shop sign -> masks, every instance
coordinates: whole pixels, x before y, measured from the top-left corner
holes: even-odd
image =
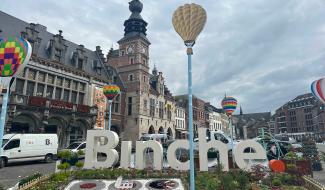
[[[65,110],[67,110],[72,111],[73,109],[73,104],[68,102],[66,102],[55,100],[51,100],[50,103],[50,108]]]

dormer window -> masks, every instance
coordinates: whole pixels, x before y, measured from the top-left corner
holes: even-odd
[[[41,41],[41,38],[38,37],[39,31],[37,29],[38,24],[30,23],[25,29],[25,31],[21,32],[21,37],[28,40],[32,48],[32,52],[33,54],[37,54]]]
[[[83,59],[78,59],[78,61],[77,68],[81,70],[83,69]]]
[[[59,62],[61,61],[62,54],[62,50],[55,48],[55,52],[54,59]]]
[[[124,50],[121,50],[121,56],[124,56],[125,53]]]

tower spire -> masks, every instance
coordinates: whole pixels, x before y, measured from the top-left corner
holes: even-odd
[[[156,64],[154,62],[154,67],[152,71],[153,76],[154,75],[157,75],[158,72],[157,71]]]
[[[147,25],[148,25],[146,21],[144,20],[143,19],[140,13],[141,13],[143,8],[143,4],[139,1],[141,0],[131,0],[133,1],[129,2],[129,9],[131,12],[129,19],[124,22],[124,28],[125,26],[124,33],[124,37],[119,41],[123,41],[126,40],[130,38],[137,37],[139,36],[146,40],[149,44],[150,43],[148,39],[146,37]]]
[[[240,115],[243,115],[242,107],[240,105]]]

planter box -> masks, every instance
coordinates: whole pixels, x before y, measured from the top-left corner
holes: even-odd
[[[311,162],[308,160],[298,160],[300,161],[292,160],[281,160],[285,163],[286,167],[286,172],[289,173],[297,174],[297,171],[300,176],[306,175],[312,175],[312,171]],[[296,167],[296,169],[292,170],[287,167],[288,164],[294,164]]]

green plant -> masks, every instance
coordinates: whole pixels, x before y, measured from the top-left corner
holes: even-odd
[[[60,173],[56,173],[51,176],[51,180],[55,182],[59,182],[68,181],[69,175],[70,177],[70,173],[66,172],[62,173],[64,172],[58,172]]]
[[[0,185],[0,190],[5,190],[4,186],[1,184]]]
[[[274,178],[272,181],[272,185],[276,187],[278,187],[282,185],[281,180],[277,178]]]
[[[241,170],[239,172],[234,175],[236,176],[234,176],[236,181],[238,181],[239,185],[242,189],[248,189],[249,187],[249,176],[250,174]]]
[[[235,190],[240,187],[239,186],[238,182],[234,180],[233,176],[229,173],[227,173],[223,175],[220,178],[221,184],[223,189],[231,190]]]
[[[77,154],[78,156],[82,156],[86,154],[85,153],[83,150],[78,150]]]
[[[42,174],[38,173],[36,173],[32,175],[22,179],[19,181],[19,186],[21,186],[29,182],[42,176]]]
[[[58,153],[58,157],[61,159],[66,160],[70,159],[72,156],[72,155],[71,151],[67,150],[62,150],[64,151],[59,151]]]
[[[84,163],[80,161],[79,161],[74,165],[79,169],[81,169],[84,165]]]
[[[58,165],[57,168],[61,170],[64,170],[66,174],[66,170],[70,168],[70,164],[66,162],[63,163]]]
[[[223,167],[222,163],[221,163],[219,158],[217,159],[218,163],[216,167],[216,171],[218,176],[222,176],[221,175],[223,172]]]
[[[197,174],[197,178],[195,182],[196,184],[197,189],[213,190],[217,189],[221,189],[221,183],[219,179],[218,179],[216,175],[210,174],[207,172],[198,172]]]

